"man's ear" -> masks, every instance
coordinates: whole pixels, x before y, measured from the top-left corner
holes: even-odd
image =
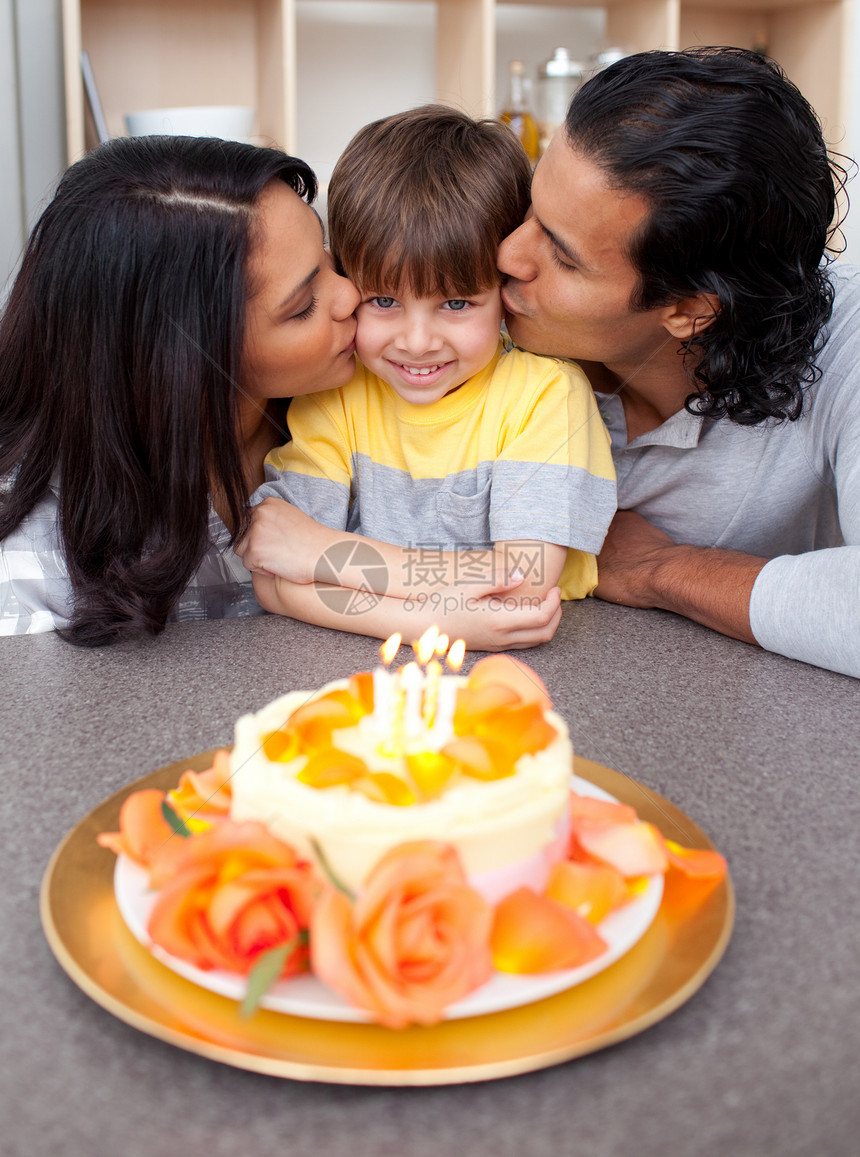
[[[705,329],[714,321],[720,310],[720,303],[717,294],[702,293],[680,300],[665,308],[663,319],[663,326],[671,336],[681,341],[687,341]]]

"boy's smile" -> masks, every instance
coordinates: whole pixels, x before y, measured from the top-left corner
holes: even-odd
[[[417,297],[408,290],[401,290],[397,297],[380,294],[363,294],[357,313],[356,347],[358,355],[366,367],[389,384],[407,402],[422,405],[433,403],[454,390],[487,365],[497,349],[502,312],[499,288],[462,298]]]

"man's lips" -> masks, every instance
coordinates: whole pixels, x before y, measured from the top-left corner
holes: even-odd
[[[513,304],[510,297],[504,288],[501,290],[501,301],[506,313],[515,314],[519,315],[522,311]]]

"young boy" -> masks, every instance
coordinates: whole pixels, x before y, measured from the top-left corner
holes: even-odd
[[[387,596],[414,599],[471,581],[490,580],[499,567],[524,573],[517,597],[543,597],[558,584],[564,598],[583,598],[596,586],[596,557],[615,509],[615,483],[608,439],[585,375],[576,367],[506,346],[499,340],[502,311],[496,253],[500,241],[519,225],[528,208],[531,169],[519,143],[506,127],[492,121],[477,121],[444,106],[427,106],[370,123],[355,136],[334,169],[328,198],[331,248],[337,265],[359,288],[356,374],[346,387],[294,399],[288,412],[292,441],[268,455],[267,484],[254,497],[282,497],[325,526],[407,548],[399,552],[385,551]],[[332,621],[332,602],[309,615],[307,598],[294,600],[286,583],[260,600],[271,609],[344,629],[384,635],[393,621],[379,629],[366,620]]]

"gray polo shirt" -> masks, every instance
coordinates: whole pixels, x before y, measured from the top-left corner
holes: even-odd
[[[628,444],[623,408],[618,396],[598,395],[601,412],[610,431],[617,474],[619,509],[635,510],[679,542],[746,552],[771,559],[755,581],[750,607],[752,631],[763,648],[860,678],[860,267],[835,266],[836,299],[826,346],[818,361],[823,376],[808,392],[800,420],[745,428],[724,419],[713,422],[683,411]]]

